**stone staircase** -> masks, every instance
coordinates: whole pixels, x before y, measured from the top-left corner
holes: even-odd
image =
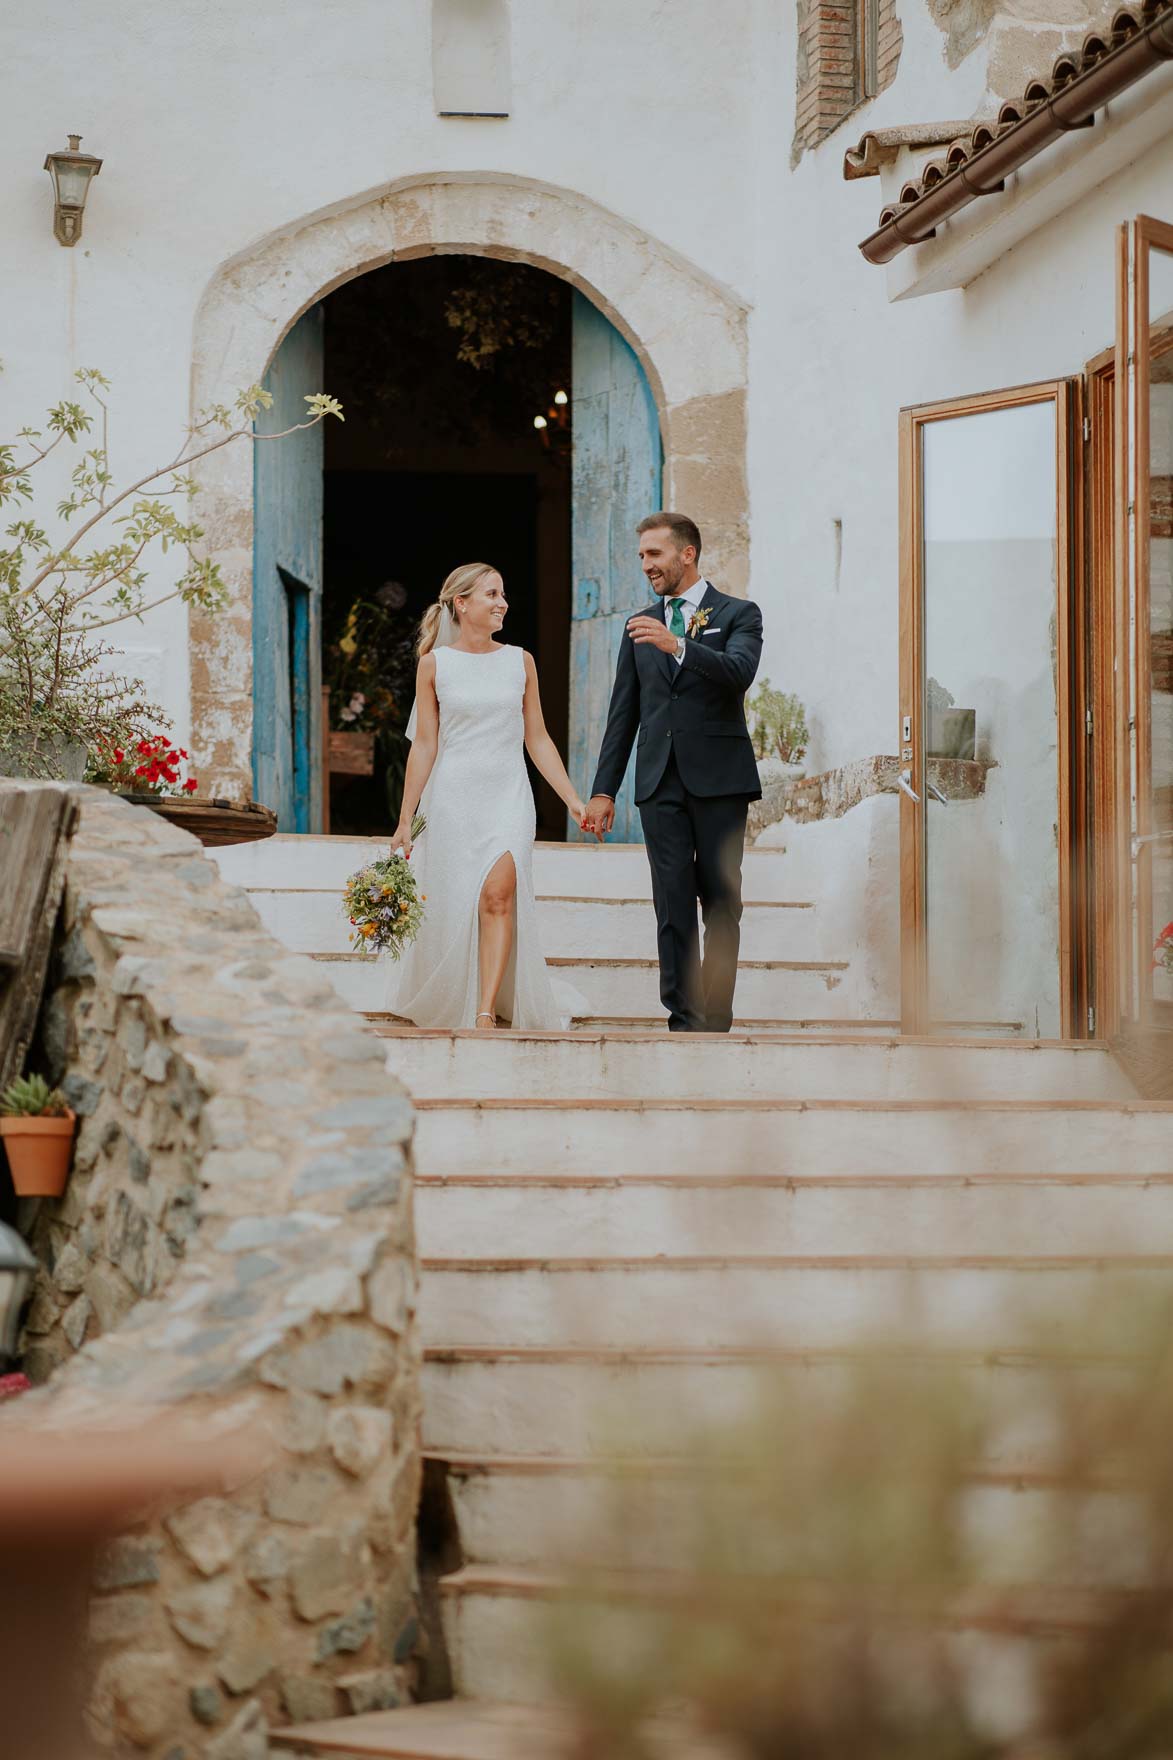
[[[642,846],[539,845],[535,867],[541,930],[551,966],[586,998],[589,1012],[577,1026],[661,1026],[654,930],[649,923],[650,881]],[[844,985],[848,962],[820,954],[814,904],[786,899],[783,850],[748,853],[739,1006],[743,1025],[793,1031],[849,1020],[855,999]],[[338,908],[338,873],[344,876],[386,845],[355,839],[302,839],[308,853],[297,852],[297,889],[284,887],[285,874],[263,854],[271,844],[243,846],[241,868],[265,923],[289,945],[327,965],[334,983],[356,1009],[373,1013],[382,1007],[384,980],[380,967],[349,949],[347,925]]]
[[[753,1405],[764,1366],[776,1377],[832,1373],[868,1342],[903,1327],[982,1377],[1013,1377],[1019,1397],[1034,1371],[1016,1328],[1024,1294],[1044,1305],[1086,1301],[1107,1269],[1142,1287],[1173,1259],[1173,1105],[1143,1104],[1103,1047],[1015,1040],[895,1040],[884,1022],[853,1020],[851,969],[824,940],[813,903],[787,899],[784,851],[747,852],[745,956],[738,1001],[756,1026],[723,1039],[673,1039],[654,1025],[653,925],[642,850],[545,845],[536,861],[546,948],[598,1011],[567,1035],[421,1033],[384,1018],[372,1022],[416,1104],[417,1233],[421,1255],[425,1449],[452,1502],[462,1563],[439,1586],[454,1687],[476,1707],[397,1712],[283,1733],[277,1743],[309,1753],[343,1752],[474,1760],[555,1751],[549,1713],[499,1709],[539,1701],[545,1691],[534,1625],[560,1592],[605,1494],[608,1463],[637,1463],[647,1479],[647,1521],[613,1545],[593,1534],[594,1563],[615,1568],[617,1601],[646,1599],[673,1571],[674,1489],[692,1425],[726,1423]],[[247,887],[267,924],[290,945],[325,961],[356,1008],[378,1008],[377,968],[347,958],[338,892],[370,845],[311,837],[221,851],[224,873]],[[1036,1439],[1012,1427],[988,1473],[1009,1483],[1034,1468]]]

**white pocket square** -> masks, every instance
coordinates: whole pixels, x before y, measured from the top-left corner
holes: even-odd
[[[711,629],[707,627],[700,632],[702,638],[719,632],[723,626],[713,626]]]

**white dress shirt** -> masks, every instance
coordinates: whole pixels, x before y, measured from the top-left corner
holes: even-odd
[[[679,603],[683,614],[686,628],[690,617],[700,606],[709,584],[704,578],[700,578],[682,594],[664,598],[665,616],[665,624],[669,623],[672,603]],[[677,665],[681,665],[683,658],[683,651],[678,649],[673,656]]]

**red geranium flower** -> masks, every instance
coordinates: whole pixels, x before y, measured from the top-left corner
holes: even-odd
[[[194,793],[198,788],[198,781],[193,777],[187,779],[182,785],[183,792],[188,793]]]

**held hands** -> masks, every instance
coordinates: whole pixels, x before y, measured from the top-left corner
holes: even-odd
[[[568,803],[569,811],[584,832],[595,834],[601,843],[602,835],[593,821],[590,808],[579,797],[575,796],[572,801]]]
[[[601,843],[613,828],[615,816],[615,803],[611,798],[603,795],[594,795],[587,805],[580,820],[580,825],[583,830],[594,834]]]
[[[639,614],[628,620],[627,632],[635,644],[650,644],[666,654],[675,655],[679,638],[670,631],[665,624],[658,619],[644,614]]]

